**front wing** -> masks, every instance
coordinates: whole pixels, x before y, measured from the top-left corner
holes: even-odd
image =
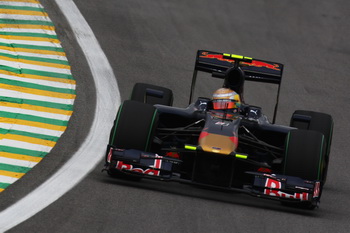
[[[319,202],[320,196],[320,181],[315,181],[305,180],[298,177],[289,176],[277,174],[272,174],[260,172],[248,171],[245,173],[254,176],[253,183],[244,185],[242,188],[216,186],[197,182],[192,179],[184,179],[174,170],[173,167],[182,163],[182,161],[178,159],[166,156],[161,156],[154,153],[130,149],[119,149],[110,147],[105,168],[103,169],[109,172],[118,172],[153,179],[165,181],[176,181],[184,183],[188,183],[220,189],[242,192],[253,196],[290,202],[307,202],[316,206]]]

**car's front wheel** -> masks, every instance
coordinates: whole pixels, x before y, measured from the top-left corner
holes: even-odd
[[[315,181],[321,181],[320,191],[322,191],[323,180],[325,169],[324,171],[325,156],[326,152],[325,141],[324,135],[319,132],[315,131],[307,130],[300,130],[296,129],[289,132],[286,140],[284,157],[283,166],[283,174],[291,176],[299,177],[306,180]],[[305,207],[311,208],[315,207],[314,203],[307,203]]]
[[[157,110],[154,106],[147,104],[135,101],[130,100],[126,100],[120,107],[115,120],[114,125],[111,130],[109,144],[107,148],[106,157],[106,164],[112,169],[108,169],[108,174],[113,177],[125,178],[126,177],[130,178],[131,176],[125,174],[114,168],[116,167],[115,161],[111,161],[111,163],[108,163],[108,156],[111,147],[115,148],[124,149],[132,149],[144,151],[150,151],[156,127],[157,127],[158,117]]]
[[[111,131],[109,144],[115,147],[123,149],[133,149],[145,151],[149,150],[152,142],[157,122],[158,117],[157,110],[154,106],[135,101],[130,100],[126,100],[120,107],[115,120],[114,125]]]
[[[333,130],[333,120],[331,115],[324,113],[310,111],[300,110],[296,110],[293,114],[291,120],[290,126],[300,129],[317,131],[323,134],[325,138],[324,137],[325,149],[325,159],[324,170],[322,179],[325,185],[327,176],[327,172],[328,168],[330,151],[331,147]]]

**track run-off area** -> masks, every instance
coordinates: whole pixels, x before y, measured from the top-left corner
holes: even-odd
[[[0,0],[0,192],[16,181],[37,164],[49,153],[65,130],[72,113],[75,96],[75,81],[72,76],[69,64],[64,51],[56,34],[54,25],[51,21],[40,2],[35,0]]]

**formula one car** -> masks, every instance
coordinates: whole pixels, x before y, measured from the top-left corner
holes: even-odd
[[[275,124],[283,68],[283,64],[230,54],[198,50],[191,87],[189,106],[185,108],[172,107],[173,95],[170,89],[149,84],[141,83],[135,84],[130,100],[125,100],[120,107],[110,135],[109,143],[107,147],[105,169],[111,177],[120,177],[149,178],[164,181],[175,181],[204,186],[211,188],[242,192],[258,197],[279,200],[284,203],[312,209],[318,206],[326,179],[332,138],[333,120],[329,114],[300,110],[295,111],[291,118],[290,127]],[[259,107],[249,105],[243,102],[244,81],[255,81],[279,85],[272,124]],[[224,89],[234,92],[239,98],[225,98],[228,93],[219,93],[215,99],[200,97],[192,103],[198,72],[205,72],[222,81]]]

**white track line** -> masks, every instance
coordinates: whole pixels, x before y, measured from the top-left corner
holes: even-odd
[[[77,40],[85,55],[89,65],[95,82],[97,101],[94,119],[89,134],[79,149],[65,165],[44,183],[20,200],[0,213],[0,233],[10,229],[31,217],[55,201],[67,192],[77,184],[99,163],[105,152],[105,148],[116,112],[115,113],[116,106],[120,105],[120,98],[117,83],[112,69],[108,61],[92,31],[73,1],[69,0],[56,0],[57,4],[67,19],[75,35]]]

